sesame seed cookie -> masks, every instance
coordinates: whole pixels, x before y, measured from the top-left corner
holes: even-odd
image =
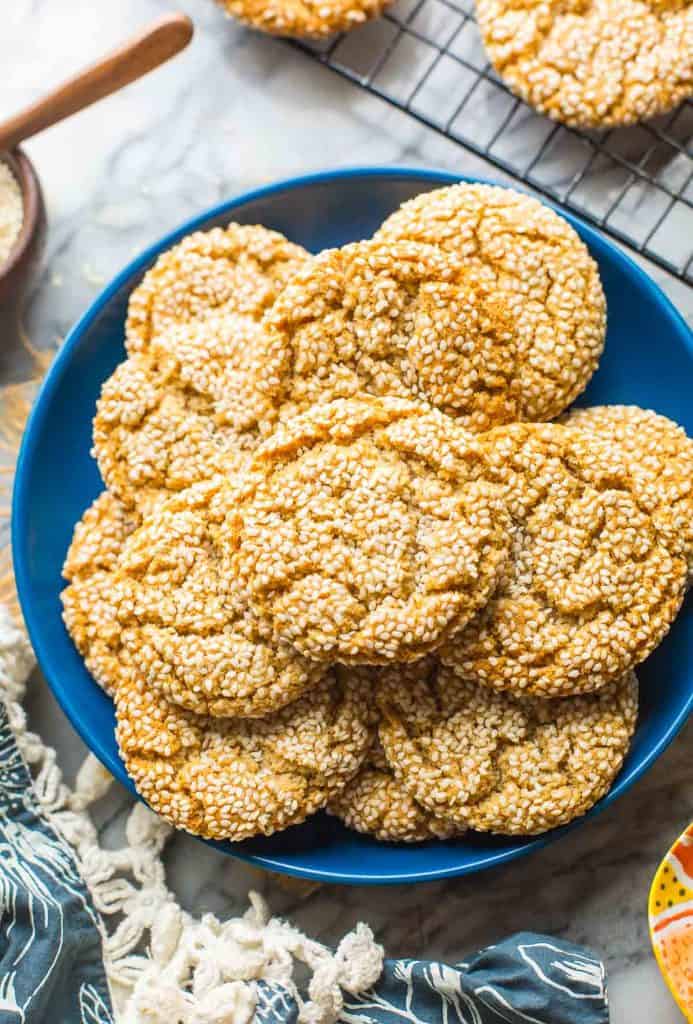
[[[178,491],[225,468],[237,466],[258,438],[257,423],[263,400],[254,383],[266,370],[257,360],[261,332],[260,321],[278,293],[309,254],[280,235],[262,227],[231,224],[226,228],[194,233],[160,257],[131,295],[126,326],[126,345],[131,355],[104,385],[94,421],[94,453],[107,486],[127,505],[146,511],[167,491]]]
[[[416,196],[404,204],[384,222],[374,239],[382,244],[405,241],[436,246],[461,260],[469,278],[502,302],[512,319],[517,354],[512,369],[520,388],[513,420],[548,420],[558,415],[583,391],[596,368],[603,349],[606,325],[606,304],[596,264],[572,227],[553,210],[532,198],[511,189],[485,185],[459,184]]]
[[[604,128],[631,124],[665,113],[693,94],[693,5],[687,0],[571,0],[568,4],[555,0],[530,5],[514,0],[477,0],[477,18],[487,54],[501,77],[515,93],[541,113],[569,125],[584,128]]]
[[[285,422],[257,451],[252,464],[259,478],[235,514],[233,537],[238,549],[238,566],[247,584],[250,603],[260,620],[271,626],[273,634],[315,661],[376,664],[416,658],[462,627],[494,590],[509,548],[504,502],[481,479],[469,481],[476,459],[474,438],[443,414],[405,399],[340,399]]]
[[[159,256],[130,296],[126,326],[126,347],[130,353],[144,351],[155,338],[169,333],[172,327],[202,320],[213,312],[235,312],[259,319],[294,272],[308,257],[308,253],[278,233],[261,226],[230,223],[227,227],[195,232]]]
[[[370,680],[363,671],[336,668],[309,693],[280,711],[261,719],[208,719],[190,714],[145,688],[129,683],[120,687],[116,695],[117,741],[125,766],[137,789],[153,810],[177,827],[208,838],[238,841],[260,834],[266,835],[300,822],[326,804],[358,770],[373,739],[373,716],[369,708]]]
[[[207,478],[224,469],[237,467],[259,440],[258,420],[262,399],[254,385],[257,371],[256,347],[261,328],[256,320],[244,314],[209,315],[205,321],[177,328],[151,342],[147,351],[134,354],[119,366],[103,386],[93,426],[94,451],[104,482],[125,504],[147,511],[153,502]]]
[[[686,579],[686,560],[668,550],[648,512],[641,507],[627,462],[612,445],[590,435],[555,424],[516,424],[500,427],[477,439],[487,458],[486,477],[502,490],[512,521],[512,550],[496,591],[480,614],[442,649],[439,656],[469,680],[500,690],[546,697],[570,695],[594,690],[619,677],[650,654],[666,633],[682,602]]]
[[[637,681],[632,671],[594,694],[549,700],[494,693],[463,678],[431,658],[403,669],[383,671],[378,683],[378,702],[382,716],[379,731],[386,756],[398,779],[426,809],[464,827],[504,834],[537,834],[562,825],[585,813],[609,789],[625,758],[637,719]]]
[[[661,535],[671,550],[682,552],[688,563],[689,583],[693,582],[693,442],[681,427],[665,416],[634,406],[610,405],[571,410],[563,420],[565,424],[593,434],[618,447],[628,460],[638,502],[651,513]]]
[[[247,482],[219,476],[172,497],[140,526],[124,545],[113,587],[121,630],[121,644],[135,678],[161,696],[186,709],[203,715],[257,717],[271,712],[302,696],[325,676],[326,668],[302,657],[286,643],[273,643],[249,610],[230,547],[222,542],[226,516],[242,495]]]
[[[308,409],[313,403],[365,394],[426,400],[476,431],[516,419],[521,409],[514,321],[492,289],[471,282],[461,261],[433,246],[409,242],[385,243],[366,241],[323,252],[301,268],[278,298],[265,320],[266,346],[262,363],[271,368],[258,384],[267,396],[267,413],[284,419]]]
[[[138,517],[127,509],[109,491],[104,491],[86,511],[76,526],[63,569],[63,575],[69,584],[62,592],[63,620],[76,647],[85,660],[86,667],[99,685],[110,694],[115,689],[121,670],[118,659],[120,640],[120,629],[117,619],[117,605],[113,600],[113,574],[126,539],[136,528],[139,522]]]
[[[392,0],[218,0],[227,12],[246,24],[261,31],[275,35],[303,38],[322,38],[338,32],[348,31],[381,14]]]
[[[380,743],[376,741],[357,775],[328,806],[328,810],[350,828],[362,833],[369,834],[382,841],[401,842],[422,842],[433,839],[448,839],[462,830],[452,823],[432,814],[419,804],[397,778],[388,764]]]

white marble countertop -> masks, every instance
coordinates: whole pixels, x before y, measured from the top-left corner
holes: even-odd
[[[198,32],[190,49],[166,67],[102,104],[43,134],[27,146],[44,184],[50,226],[45,266],[29,298],[23,326],[34,347],[47,349],[63,336],[93,295],[134,253],[185,218],[226,197],[270,180],[328,166],[385,163],[438,165],[460,171],[502,177],[474,157],[305,58],[284,43],[244,31],[223,17],[211,0],[180,0],[174,5],[193,16]],[[480,876],[417,887],[360,889],[323,886],[310,890],[288,886],[182,836],[172,841],[166,856],[171,884],[189,910],[225,913],[244,908],[249,887],[263,890],[275,912],[284,913],[315,938],[333,942],[358,920],[367,920],[390,954],[460,959],[464,953],[520,928],[546,931],[591,945],[603,954],[610,970],[613,1024],[671,1024],[682,1019],[666,992],[651,955],[645,918],[649,880],[662,853],[693,815],[689,744],[693,739],[692,722],[639,785],[589,826],[527,859]],[[77,0],[15,0],[4,13],[0,45],[0,118],[111,46],[148,19],[172,7],[175,0],[127,0],[92,4]],[[68,773],[80,763],[85,751],[43,684],[36,685],[30,704],[31,723],[55,746]],[[685,315],[693,319],[693,293],[658,271],[655,275]],[[10,343],[0,363],[3,382],[23,377],[28,366]],[[103,811],[104,831],[117,830],[129,801],[121,790]]]

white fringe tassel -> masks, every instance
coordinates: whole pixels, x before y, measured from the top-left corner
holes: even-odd
[[[134,805],[127,820],[126,846],[116,850],[102,849],[88,808],[108,791],[114,779],[91,753],[78,771],[74,791],[65,786],[54,750],[28,729],[23,704],[28,678],[36,663],[26,634],[15,625],[8,609],[0,604],[0,687],[19,746],[34,775],[36,792],[43,811],[74,850],[82,874],[103,921],[104,960],[118,1024],[250,1024],[257,1005],[256,981],[263,980],[284,985],[297,1001],[301,1024],[335,1024],[343,1007],[343,991],[355,994],[372,987],[382,972],[383,952],[367,925],[361,924],[343,938],[335,952],[308,938],[284,920],[271,917],[262,896],[251,891],[250,906],[244,916],[223,921],[209,913],[198,919],[181,909],[167,886],[161,852],[173,829],[140,803]],[[294,971],[298,961],[306,965],[312,973],[305,1001],[296,988]]]

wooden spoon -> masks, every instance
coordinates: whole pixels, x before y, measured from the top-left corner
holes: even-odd
[[[22,229],[6,261],[0,265],[0,341],[4,342],[7,324],[13,322],[28,282],[40,257],[45,229],[45,211],[39,179],[28,157],[17,146],[22,141],[129,84],[166,61],[186,47],[193,35],[193,25],[189,18],[181,14],[171,14],[158,19],[140,33],[21,112],[0,124],[0,159],[9,166],[21,188],[24,210]]]
[[[693,1022],[693,823],[677,840],[663,859],[654,877],[649,897],[648,910],[650,934],[656,958],[665,980],[675,1000],[687,1021]]]
[[[24,140],[131,83],[166,61],[186,47],[193,35],[193,24],[184,14],[170,14],[159,19],[139,34],[75,76],[67,80],[43,98],[32,104],[16,115],[0,124],[0,152],[11,149]]]

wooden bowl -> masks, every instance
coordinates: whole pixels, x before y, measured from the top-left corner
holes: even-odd
[[[10,310],[19,306],[42,252],[45,235],[46,217],[42,191],[36,171],[26,155],[19,147],[10,152],[0,154],[0,159],[8,165],[20,186],[23,200],[23,222],[20,232],[6,261],[0,265],[0,309]]]

